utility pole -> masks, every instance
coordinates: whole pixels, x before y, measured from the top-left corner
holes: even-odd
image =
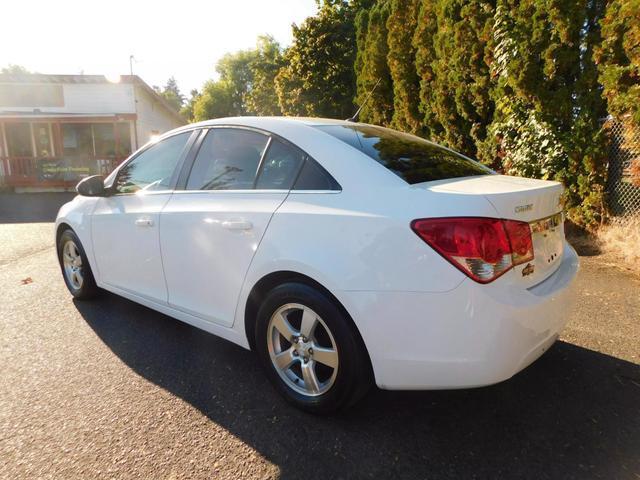
[[[134,111],[135,115],[134,126],[134,151],[138,149],[139,147],[138,131],[137,127],[138,119],[137,108],[137,104],[136,83],[133,71],[133,63],[135,60],[133,53],[129,56],[130,72],[130,76],[132,84],[133,89]]]

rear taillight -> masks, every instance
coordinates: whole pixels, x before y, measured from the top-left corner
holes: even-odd
[[[515,266],[533,260],[534,256],[530,225],[525,222],[487,218],[463,217],[419,219],[411,222],[411,228],[428,244],[460,270],[478,283],[488,283],[494,280]]]

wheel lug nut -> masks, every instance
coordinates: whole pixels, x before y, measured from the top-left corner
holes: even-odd
[[[307,356],[305,356],[303,357],[304,363],[307,363],[309,359]]]
[[[308,349],[308,354],[311,355],[313,355],[313,349],[311,348]]]
[[[296,357],[300,354],[298,352],[294,350],[293,352],[293,356],[297,356]]]

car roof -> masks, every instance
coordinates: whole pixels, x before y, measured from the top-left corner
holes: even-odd
[[[221,118],[190,124],[163,134],[162,139],[175,134],[199,129],[218,126],[225,127],[238,127],[253,128],[274,134],[294,144],[326,169],[344,189],[346,187],[356,192],[359,188],[368,191],[393,185],[404,187],[408,184],[398,177],[357,149],[339,139],[325,133],[313,127],[335,125],[353,126],[358,124],[342,120],[306,117],[269,117],[242,116]],[[366,183],[361,180],[367,178]]]
[[[324,118],[306,117],[272,116],[238,116],[236,117],[227,117],[214,119],[190,124],[181,128],[193,128],[220,125],[243,125],[268,128],[267,127],[275,123],[284,124],[299,124],[311,126],[330,125],[353,125],[353,123],[344,120]]]

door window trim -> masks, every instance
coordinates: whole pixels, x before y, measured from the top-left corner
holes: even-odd
[[[229,124],[223,124],[221,125],[210,125],[197,127],[193,130],[199,131],[198,137],[193,142],[188,153],[185,157],[174,189],[174,193],[204,194],[219,193],[259,193],[263,194],[268,193],[327,193],[336,194],[342,192],[342,187],[328,171],[327,173],[331,177],[339,188],[335,190],[298,190],[293,188],[306,162],[311,161],[316,162],[320,167],[326,171],[323,167],[306,152],[295,144],[279,135],[264,129],[250,126]],[[210,190],[190,189],[186,188],[192,169],[203,142],[209,131],[217,129],[239,129],[251,131],[261,134],[268,137],[267,143],[259,161],[255,176],[253,186],[257,184],[258,178],[262,170],[263,162],[272,144],[272,139],[276,139],[284,144],[297,150],[303,154],[304,158],[297,170],[291,189],[214,189]]]
[[[143,193],[146,195],[171,193],[175,191],[183,165],[197,138],[197,129],[187,129],[171,133],[162,137],[154,142],[150,142],[134,153],[127,159],[120,164],[116,170],[111,185],[105,187],[112,191],[111,196],[121,196],[140,195],[136,192],[126,193],[116,192],[112,190],[114,185],[117,184],[117,180],[121,170],[127,165],[133,161],[139,156],[161,142],[170,138],[187,133],[191,133],[184,145],[172,174],[169,184],[169,187],[163,190],[155,190]]]

